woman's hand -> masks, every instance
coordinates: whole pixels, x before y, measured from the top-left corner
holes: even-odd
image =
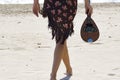
[[[85,13],[89,16],[91,16],[93,12],[93,9],[91,5],[89,4],[85,4]]]
[[[38,17],[40,16],[38,15],[40,12],[40,6],[38,2],[34,2],[33,7],[33,13]]]

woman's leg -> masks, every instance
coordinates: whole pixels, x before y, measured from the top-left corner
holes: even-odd
[[[65,47],[63,51],[64,54],[63,54],[62,58],[66,68],[66,74],[68,75],[72,75],[72,69],[70,63],[68,52],[67,43],[65,40]]]
[[[51,79],[49,80],[56,80],[56,75],[61,61],[62,60],[63,52],[65,45],[63,44],[57,43],[56,46],[54,53],[53,67],[52,68]]]

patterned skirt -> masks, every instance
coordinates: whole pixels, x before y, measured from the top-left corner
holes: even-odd
[[[48,18],[49,25],[48,23],[48,25],[51,30],[52,28],[52,34],[53,38],[52,36],[53,40],[54,38],[56,39],[56,43],[61,42],[59,43],[64,44],[65,40],[74,32],[73,27],[74,29],[73,22],[74,18],[76,14],[77,8],[77,0],[46,0],[44,4],[44,6],[43,11],[47,14]]]

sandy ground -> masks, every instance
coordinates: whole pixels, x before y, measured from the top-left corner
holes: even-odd
[[[39,18],[36,17],[32,14],[31,9],[32,5],[0,5],[0,80],[49,80],[49,76],[51,71],[53,54],[54,50],[55,44],[54,40],[51,40],[51,32],[47,27],[47,18],[45,19],[40,16]],[[71,63],[73,70],[73,75],[70,80],[120,80],[120,4],[111,3],[109,4],[95,4],[93,5],[94,11],[94,13],[92,17],[94,19],[100,30],[100,36],[99,40],[94,43],[91,44],[83,42],[80,36],[80,28],[86,16],[84,13],[84,6],[80,4],[78,10],[77,14],[75,18],[74,23],[75,27],[74,28],[75,32],[68,40],[69,53],[70,55]],[[65,68],[63,63],[62,63],[58,72],[58,76],[57,78],[58,80],[64,77]]]

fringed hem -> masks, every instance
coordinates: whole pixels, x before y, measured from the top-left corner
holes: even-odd
[[[73,26],[72,24],[72,27],[68,28],[60,27],[51,25],[50,23],[48,27],[52,30],[52,39],[54,39],[55,37],[56,43],[64,44],[65,40],[74,33]]]

